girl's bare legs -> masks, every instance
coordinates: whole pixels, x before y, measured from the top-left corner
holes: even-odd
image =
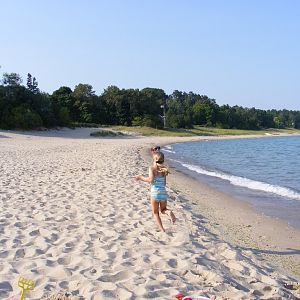
[[[161,213],[166,214],[169,216],[173,224],[174,222],[175,224],[176,218],[173,212],[167,208],[167,201],[164,201],[160,202],[160,207]]]
[[[158,202],[153,199],[151,199],[151,203],[152,211],[154,217],[159,227],[162,232],[165,232],[165,230],[162,224],[161,217],[160,219],[159,212],[159,202]]]

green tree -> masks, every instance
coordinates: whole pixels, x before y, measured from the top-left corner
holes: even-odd
[[[276,116],[274,116],[273,120],[276,127],[278,128],[282,127],[283,123],[282,125],[282,120],[280,116],[278,115]]]
[[[167,126],[173,128],[180,128],[185,127],[184,112],[184,108],[183,104],[175,99],[170,98],[167,103],[168,107],[168,109],[166,114],[167,120]]]
[[[33,93],[35,94],[39,93],[38,83],[35,77],[31,77],[33,76],[29,73],[27,75],[27,89]]]
[[[206,116],[206,108],[205,104],[201,103],[203,102],[199,100],[193,105],[192,109],[193,123],[199,125],[206,125],[207,121]]]
[[[125,90],[124,89],[120,89],[116,86],[108,86],[104,91],[102,95],[103,98],[107,105],[109,123],[112,124],[130,125],[132,120],[130,112],[130,103],[128,97]]]
[[[67,107],[60,107],[58,111],[56,119],[57,119],[57,124],[60,126],[68,126],[70,123],[71,122],[70,115],[69,111]]]
[[[25,105],[22,105],[17,107],[13,108],[12,113],[13,120],[15,129],[16,128],[29,129],[33,129],[42,126],[43,123],[41,118],[40,117],[37,113],[33,111]]]
[[[96,96],[92,86],[88,84],[83,84],[79,83],[81,84],[76,85],[72,94],[74,98],[74,105],[77,110],[79,113],[79,121],[88,123],[92,122],[92,113],[91,108],[93,99],[98,96]]]
[[[116,86],[108,86],[104,91],[102,94],[102,97],[106,104],[108,115],[107,113],[108,124],[113,124],[111,125],[118,124],[119,124],[119,120],[117,118],[117,113],[116,108],[118,100],[121,95],[121,90]]]
[[[66,108],[68,112],[68,122],[64,120],[58,122],[64,124],[60,126],[64,126],[67,125],[72,121],[79,121],[80,117],[80,112],[76,106],[75,108],[75,100],[72,94],[73,92],[70,87],[62,86],[57,90],[52,93],[51,98],[53,104],[53,108],[55,112],[55,115],[58,116],[58,120],[60,120],[60,113],[61,109]]]
[[[140,108],[142,112],[142,116],[147,114],[151,115],[156,116],[162,115],[162,110],[161,105],[166,105],[166,102],[168,98],[164,90],[156,88],[150,88],[149,87],[142,89],[140,92]]]
[[[16,73],[4,73],[3,76],[3,80],[2,78],[3,85],[13,86],[17,86],[22,84],[22,79],[20,75]]]
[[[94,123],[101,124],[108,124],[108,120],[109,120],[108,116],[108,112],[106,103],[102,96],[96,96],[92,98],[91,105],[92,122]]]

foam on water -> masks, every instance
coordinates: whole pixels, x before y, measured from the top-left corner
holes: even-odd
[[[174,151],[172,146],[170,145],[166,145],[165,147],[164,145],[163,151],[166,152],[175,154],[177,152]]]
[[[291,199],[300,200],[300,194],[288,188],[283,187],[270,184],[263,182],[253,180],[228,174],[217,171],[210,171],[198,166],[188,164],[176,161],[188,169],[204,175],[216,177],[225,180],[229,181],[233,185],[261,191],[275,194],[280,196],[289,198]]]

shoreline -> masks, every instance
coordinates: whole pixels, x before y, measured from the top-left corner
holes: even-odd
[[[20,275],[36,281],[36,290],[27,294],[30,299],[39,300],[47,293],[62,290],[72,293],[72,300],[127,299],[172,299],[180,292],[189,295],[217,296],[217,300],[240,299],[295,299],[300,296],[300,291],[286,288],[285,283],[296,282],[295,276],[289,276],[263,258],[251,245],[239,246],[229,239],[230,233],[238,239],[236,232],[250,229],[239,220],[236,227],[227,225],[228,211],[222,210],[219,199],[229,209],[234,200],[202,185],[200,191],[198,183],[174,170],[168,179],[169,204],[178,218],[175,224],[171,224],[166,216],[162,216],[166,234],[157,233],[149,202],[149,185],[135,182],[131,177],[137,173],[147,174],[150,147],[154,144],[167,144],[208,138],[167,138],[163,137],[91,138],[88,133],[100,129],[82,129],[38,134],[5,132],[0,130],[0,135],[8,137],[0,140],[0,165],[2,180],[0,203],[4,209],[0,211],[1,242],[0,247],[0,298],[8,299],[18,293],[16,280]]]
[[[195,210],[209,220],[208,227],[225,241],[242,250],[248,250],[255,254],[272,263],[277,267],[282,269],[290,276],[296,277],[299,282],[300,278],[300,259],[299,255],[300,251],[299,247],[300,243],[300,230],[292,227],[282,220],[270,217],[258,212],[248,203],[235,198],[231,195],[219,191],[177,170],[172,169],[172,174],[175,177],[168,179],[172,190],[176,190],[186,199],[196,205]]]
[[[189,202],[194,208],[196,212],[200,214],[209,221],[207,224],[209,230],[213,231],[227,243],[244,250],[248,250],[259,256],[264,260],[271,262],[278,268],[290,276],[296,277],[300,282],[300,229],[292,227],[284,220],[268,216],[263,213],[256,210],[250,203],[234,197],[233,195],[219,190],[200,180],[195,178],[170,164],[171,173],[168,178],[168,182],[170,189],[183,199]],[[149,163],[149,149],[144,149],[142,155],[144,160]],[[166,146],[177,142],[171,143],[162,143],[161,146]],[[249,138],[246,136],[241,136],[238,138]],[[264,138],[263,135],[257,138]],[[166,152],[166,161],[168,156]]]
[[[261,201],[264,197],[261,191],[252,190],[245,187],[240,187],[218,177],[211,176],[203,174],[200,174],[183,166],[184,161],[174,161],[172,160],[170,165],[174,168],[179,172],[196,180],[212,188],[217,190],[226,195],[230,196],[238,201],[243,202],[248,204],[259,214],[264,215],[273,219],[278,219],[293,228],[300,231],[300,221],[298,217],[300,212],[300,204],[299,200],[293,199],[282,199],[279,205],[274,206],[273,202],[269,200],[267,202]],[[275,197],[281,197],[276,195]],[[254,195],[256,192],[256,196]]]

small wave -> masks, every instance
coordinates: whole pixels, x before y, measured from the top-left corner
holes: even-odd
[[[175,154],[176,152],[171,150],[163,149],[164,152],[172,153]]]
[[[170,145],[166,145],[165,147],[164,145],[163,151],[171,153],[175,153],[173,154],[177,153],[172,149],[174,148]]]
[[[182,166],[187,168],[200,174],[211,176],[223,179],[228,181],[232,184],[236,186],[245,187],[253,190],[257,190],[261,191],[275,194],[280,196],[298,200],[300,200],[300,194],[288,188],[283,187],[270,184],[263,182],[257,181],[242,177],[240,177],[219,172],[206,170],[198,166],[186,164],[180,162]]]

